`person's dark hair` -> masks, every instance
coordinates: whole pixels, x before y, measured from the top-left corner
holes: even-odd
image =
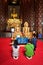
[[[13,44],[16,49],[18,44],[17,40],[14,40],[14,44]]]
[[[36,37],[36,34],[33,34],[34,37]]]

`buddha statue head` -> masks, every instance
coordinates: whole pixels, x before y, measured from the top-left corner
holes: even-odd
[[[25,22],[24,25],[24,27],[28,27],[28,22]]]

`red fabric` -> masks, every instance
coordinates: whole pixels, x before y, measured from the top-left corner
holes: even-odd
[[[0,38],[0,65],[43,65],[43,42],[39,40],[37,42],[37,47],[35,53],[35,54],[31,60],[27,59],[24,54],[24,48],[22,46],[20,49],[20,55],[18,59],[19,60],[14,60],[11,55],[12,54],[11,51],[12,49],[10,45],[11,41],[11,39],[9,38]]]

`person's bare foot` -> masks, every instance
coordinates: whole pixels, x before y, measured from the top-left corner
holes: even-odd
[[[13,57],[13,59],[17,60],[19,58],[17,57]]]
[[[28,60],[29,58],[29,60],[33,58],[31,57],[27,57]]]

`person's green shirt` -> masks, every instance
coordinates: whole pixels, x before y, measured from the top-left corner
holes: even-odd
[[[25,46],[26,51],[25,54],[27,57],[30,57],[34,55],[34,45],[30,43],[27,43]]]

